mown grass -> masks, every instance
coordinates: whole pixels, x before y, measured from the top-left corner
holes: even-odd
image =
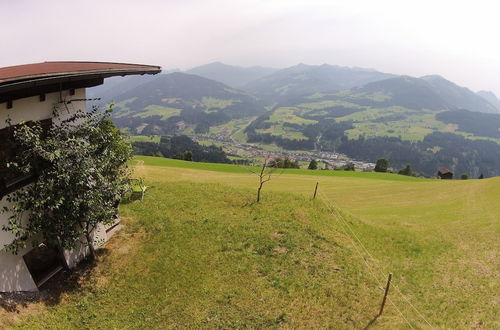
[[[239,166],[227,164],[192,162],[183,161],[166,158],[146,156],[136,156],[134,162],[141,161],[142,164],[152,166],[171,167],[176,168],[197,169],[207,171],[211,171],[233,173],[249,173],[248,169],[257,170],[257,167]],[[304,169],[285,169],[276,171],[276,175],[287,174],[293,174],[317,176],[348,177],[382,180],[399,181],[427,181],[424,179],[387,173],[365,172],[341,171],[306,170]]]
[[[159,143],[161,138],[161,136],[159,135],[147,135],[149,136],[143,135],[134,135],[136,136],[131,136],[126,139],[131,143],[136,142],[148,142]]]
[[[209,136],[217,135],[222,133],[227,136],[238,141],[246,142],[246,134],[243,132],[247,125],[257,117],[250,117],[246,118],[234,119],[226,123],[219,125],[215,126],[211,126],[208,134],[205,134]]]
[[[255,131],[260,134],[270,134],[274,136],[279,136],[286,139],[293,140],[307,140],[306,136],[296,128],[286,126],[282,123],[272,124],[269,128],[263,129],[256,129]]]
[[[421,180],[385,174],[377,178],[370,173],[334,172],[328,175],[306,175],[332,171],[284,172],[265,184],[262,204],[253,203],[258,178],[240,168],[227,165],[192,163],[141,157],[135,165],[135,175],[145,178],[147,185],[152,186],[143,203],[137,201],[120,206],[125,228],[110,242],[108,254],[100,259],[93,281],[85,282],[79,290],[65,294],[58,305],[49,307],[37,304],[31,313],[22,313],[10,324],[22,328],[355,328],[365,327],[377,312],[382,293],[379,288],[389,271],[394,274],[393,283],[405,294],[406,300],[394,288],[388,296],[414,328],[429,328],[419,313],[435,328],[498,328],[499,274],[500,178],[461,181]],[[373,324],[375,328],[410,328],[397,310],[389,302],[382,317]],[[322,200],[336,206],[345,222],[332,217]],[[310,201],[316,181],[320,183],[319,200]],[[355,241],[360,239],[371,255],[366,254]],[[357,236],[345,234],[346,222]]]
[[[435,119],[436,111],[424,110],[418,112],[402,107],[397,107],[380,108],[374,108],[339,118],[342,121],[354,121],[354,129],[346,131],[346,135],[350,138],[357,138],[361,135],[368,137],[387,136],[398,137],[403,140],[416,141],[422,141],[425,136],[435,131],[456,133],[457,126],[452,124],[446,124]],[[383,122],[376,121],[385,118],[390,118],[392,116],[396,116],[396,118]],[[398,116],[405,116],[400,118]]]
[[[144,201],[123,205],[122,212],[126,228],[112,241],[110,255],[102,258],[94,272],[97,280],[87,284],[77,292],[65,295],[58,305],[24,317],[16,326],[20,328],[43,328],[48,329],[77,328],[209,328],[312,327],[358,328],[366,325],[376,311],[379,299],[375,283],[360,269],[362,261],[356,260],[348,246],[349,242],[329,216],[327,210],[318,202],[287,194],[268,196],[262,204],[253,204],[254,192],[219,185],[188,183],[156,184]],[[387,319],[400,324],[395,315],[396,310],[387,310]]]
[[[240,102],[238,100],[228,99],[219,99],[211,97],[202,97],[201,102],[205,106],[210,109],[222,109],[227,107],[231,105],[236,102]]]
[[[146,118],[151,116],[160,115],[162,120],[165,120],[171,117],[180,115],[182,111],[182,109],[172,108],[173,107],[168,107],[157,105],[149,105],[145,107],[143,111],[137,113],[134,117]]]
[[[282,107],[275,110],[271,115],[267,122],[274,123],[286,123],[297,124],[310,125],[318,123],[316,120],[312,120],[303,118],[296,115],[298,109],[289,107]]]
[[[315,183],[319,181],[320,197],[341,209],[344,216],[353,225],[360,225],[354,230],[374,258],[365,255],[366,260],[371,260],[381,283],[388,272],[394,272],[394,281],[412,303],[434,326],[444,328],[499,327],[497,303],[500,295],[500,263],[498,258],[500,227],[500,202],[500,178],[460,181],[426,180],[403,177],[408,181],[391,180],[401,176],[384,174],[379,181],[371,175],[376,173],[348,173],[349,176],[335,176],[337,172],[326,176],[307,175],[308,171],[304,169],[300,175],[285,173],[276,176],[265,186],[265,194],[287,191],[310,197],[313,192]],[[221,183],[243,189],[256,188],[257,179],[253,174],[216,171],[200,171],[195,169],[152,166],[138,166],[137,174],[156,178],[165,183],[178,180],[202,183]],[[414,322],[421,319],[416,311],[399,295],[401,311]]]

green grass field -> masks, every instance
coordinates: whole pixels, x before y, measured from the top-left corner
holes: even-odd
[[[156,105],[149,105],[144,108],[144,111],[139,112],[138,114],[133,117],[136,117],[145,118],[157,115],[160,115],[162,120],[165,120],[171,117],[180,115],[180,114],[182,110],[180,109],[162,106]]]
[[[210,109],[221,109],[225,108],[238,101],[236,100],[229,99],[229,100],[213,98],[214,97],[203,97],[201,101],[201,103]]]
[[[261,204],[253,203],[258,179],[242,168],[230,165],[193,163],[152,157],[139,157],[133,162],[134,176],[143,177],[150,188],[144,201],[124,202],[120,208],[125,226],[109,243],[100,257],[98,266],[91,270],[92,280],[81,280],[78,288],[64,293],[56,304],[32,303],[13,315],[0,309],[0,323],[19,328],[309,328],[359,329],[368,325],[378,311],[387,274],[393,272],[393,286],[383,315],[372,324],[373,328],[385,329],[428,328],[498,328],[500,288],[499,263],[500,235],[500,178],[461,181],[429,180],[379,173],[291,170],[275,175],[264,187]],[[319,199],[312,201],[311,197],[315,183],[319,182]]]
[[[136,136],[131,136],[127,139],[130,143],[137,142],[150,142],[159,143],[161,138],[161,136],[157,135],[152,135],[148,136],[142,135],[134,135]]]

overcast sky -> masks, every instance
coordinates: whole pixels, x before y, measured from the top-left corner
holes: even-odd
[[[46,0],[0,0],[0,67],[51,60],[80,60],[129,62],[161,65],[165,69],[185,69],[215,61],[220,61],[231,65],[285,67],[300,63],[367,67],[386,72],[416,76],[437,74],[476,91],[481,89],[492,90],[500,97],[500,2],[480,0],[471,1],[451,0],[233,0],[74,0],[68,1]]]

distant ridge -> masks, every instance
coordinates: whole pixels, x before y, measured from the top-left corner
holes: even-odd
[[[355,87],[352,93],[381,93],[392,96],[386,101],[379,104],[386,106],[396,105],[418,110],[423,109],[438,110],[442,109],[452,110],[463,109],[476,112],[491,113],[497,113],[497,109],[490,103],[483,98],[464,87],[459,86],[448,80],[438,75],[419,77],[401,76],[375,82],[367,84],[361,87]]]
[[[309,65],[301,63],[297,65],[277,71],[274,73],[251,82],[243,86],[243,90],[256,95],[270,102],[280,102],[289,99],[316,93],[337,91],[363,85],[372,82],[386,79],[394,77],[394,75],[380,72],[370,69],[342,67],[328,64],[318,65]]]
[[[476,93],[494,106],[496,107],[498,113],[500,113],[500,101],[494,93],[490,91],[480,91]]]
[[[495,106],[467,88],[459,86],[452,82],[438,75],[432,75],[428,76],[425,76],[421,78],[430,84],[434,92],[446,101],[449,107],[454,108],[486,113],[497,113],[498,111]]]
[[[196,67],[186,71],[186,73],[193,74],[203,77],[221,82],[233,88],[240,88],[250,82],[276,72],[278,69],[257,66],[249,67],[232,66],[219,62],[215,62]]]

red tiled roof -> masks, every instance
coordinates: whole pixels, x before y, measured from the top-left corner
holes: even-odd
[[[95,73],[104,73],[108,75],[114,73],[119,76],[122,71],[132,75],[135,70],[139,73],[157,73],[161,71],[161,67],[157,66],[135,64],[119,63],[97,62],[44,62],[42,63],[37,63],[0,68],[0,84],[9,83],[19,81],[76,74]]]
[[[439,168],[439,169],[438,173],[441,174],[453,173],[451,171],[446,168]]]

